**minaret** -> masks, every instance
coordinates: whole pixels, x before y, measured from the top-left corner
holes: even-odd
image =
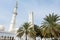
[[[34,14],[35,13],[31,12],[29,14],[29,21],[28,22],[30,26],[29,29],[35,30],[34,29]],[[35,40],[35,38],[31,38],[29,34],[28,37],[28,39],[31,40]]]
[[[32,11],[30,14],[29,12],[29,21],[30,27],[28,28],[32,28],[33,27],[34,29],[34,16]]]
[[[17,11],[18,5],[18,0],[16,0],[16,4],[14,9],[13,12],[11,23],[10,25],[9,32],[15,32],[15,28],[16,22]]]

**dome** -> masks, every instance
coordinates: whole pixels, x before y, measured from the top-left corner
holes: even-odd
[[[15,28],[15,33],[17,33],[18,28]]]
[[[4,31],[4,26],[2,25],[0,25],[0,31]]]
[[[19,28],[16,28],[16,32],[18,29]]]

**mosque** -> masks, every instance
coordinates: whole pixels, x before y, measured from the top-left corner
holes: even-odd
[[[17,8],[18,4],[18,1],[16,0],[16,4],[14,10],[13,9],[13,14],[12,18],[9,29],[8,31],[3,30],[5,29],[3,25],[0,25],[0,40],[15,40],[16,34],[17,27],[16,29],[15,26],[16,24],[15,23],[17,14],[17,10],[18,6]]]
[[[3,25],[0,25],[0,40],[16,40],[16,36],[18,28],[15,27],[16,23],[16,19],[18,6],[18,0],[16,0],[16,4],[14,9],[13,12],[12,18],[9,29],[8,31],[5,31],[5,29]],[[34,25],[33,18],[33,12],[29,14],[29,23],[32,24],[31,27]]]
[[[9,29],[7,30],[9,31],[5,31],[5,29],[3,25],[0,25],[0,40],[18,40],[20,39],[16,36],[17,34],[18,27],[17,29],[15,25],[16,25],[16,19],[18,6],[18,0],[16,0],[16,3],[14,8],[12,17]],[[34,19],[33,15],[34,17],[33,12],[32,12],[30,13],[29,14],[29,18],[28,22],[29,22],[31,26],[29,28],[33,27],[34,25]],[[25,40],[25,34],[23,35],[21,40]],[[31,38],[28,36],[28,40],[35,40],[35,39]],[[46,40],[50,40],[52,39],[48,39]],[[37,39],[37,40],[41,40],[39,39]],[[39,36],[39,38],[40,38],[40,37]],[[43,38],[43,40],[44,40],[44,39]]]

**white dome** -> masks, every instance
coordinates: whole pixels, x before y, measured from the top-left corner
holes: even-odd
[[[17,33],[18,28],[15,28],[15,33]]]
[[[15,28],[15,33],[17,33],[18,28]]]
[[[0,31],[4,31],[4,26],[2,25],[0,25]]]
[[[16,28],[16,32],[18,29],[19,28]]]

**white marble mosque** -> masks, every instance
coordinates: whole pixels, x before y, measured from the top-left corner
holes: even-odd
[[[6,30],[5,32],[5,29],[3,25],[0,25],[0,40],[20,40],[18,37],[16,37],[17,32],[18,28],[16,28],[16,19],[18,6],[18,0],[16,0],[15,8],[14,9],[12,15],[13,13],[10,25],[7,32]],[[29,12],[29,18],[28,22],[29,22],[31,26],[29,28],[33,27],[34,25],[34,16],[32,11],[30,14]],[[25,34],[24,34],[21,39],[22,40],[25,40]],[[28,40],[36,40],[34,39],[33,39],[28,36]],[[40,37],[35,38],[38,40],[41,40]],[[47,40],[52,40],[49,38],[47,38]],[[45,38],[41,39],[44,40],[44,39]],[[60,39],[59,38],[59,40],[60,40]]]
[[[16,0],[16,2],[12,15],[13,13],[10,25],[7,32],[6,30],[5,32],[5,29],[3,25],[0,25],[0,40],[20,40],[18,37],[16,37],[17,32],[18,28],[16,28],[16,19],[18,6],[18,0]],[[31,26],[29,28],[33,27],[34,29],[34,16],[33,12],[31,12],[30,11],[29,16],[28,20],[29,18],[28,22],[29,22]],[[22,40],[25,40],[25,34],[24,34],[21,39]],[[28,35],[28,40],[34,40],[36,39],[30,38]],[[36,40],[40,40],[42,39],[39,37],[37,37]],[[52,40],[51,39],[51,38],[47,38],[46,40]],[[45,40],[44,37],[42,40]],[[59,38],[59,40],[60,40],[60,39]]]
[[[9,31],[5,31],[5,29],[3,25],[0,25],[0,40],[16,40],[16,30],[17,32],[18,28],[16,28],[16,19],[18,6],[18,0],[16,0],[16,3],[15,8],[14,8],[12,17],[9,29],[7,30]],[[29,13],[29,21],[28,22],[33,25],[29,26],[31,27],[34,26],[33,16],[33,12]],[[25,40],[25,37],[24,37],[25,35],[21,38],[23,38],[22,40]],[[32,40],[31,37],[30,40]],[[18,40],[18,39],[17,38],[17,40]]]

